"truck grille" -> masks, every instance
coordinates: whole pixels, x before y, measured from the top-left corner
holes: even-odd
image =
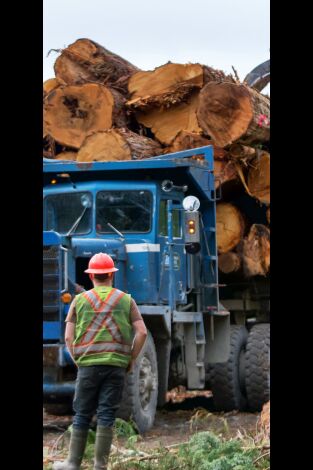
[[[58,246],[50,246],[50,247],[44,246],[43,249],[43,321],[59,321],[59,298],[60,292],[59,265],[60,251]]]

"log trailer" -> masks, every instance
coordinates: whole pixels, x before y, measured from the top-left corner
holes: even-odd
[[[71,301],[81,286],[86,290],[92,287],[89,278],[84,272],[92,255],[98,252],[106,252],[113,258],[119,270],[114,277],[114,286],[131,294],[137,302],[149,332],[148,338],[132,373],[127,375],[119,416],[127,420],[131,415],[141,433],[151,428],[157,407],[162,407],[166,402],[166,391],[180,384],[190,389],[212,389],[215,408],[220,410],[245,409],[256,411],[269,399],[269,303],[268,280],[248,281],[234,287],[219,285],[216,240],[216,202],[221,196],[215,188],[213,148],[209,146],[191,150],[140,160],[82,163],[44,159],[43,168],[44,183],[43,282],[43,382],[44,406],[51,412],[70,403],[74,392],[76,372],[64,342],[64,321]]]

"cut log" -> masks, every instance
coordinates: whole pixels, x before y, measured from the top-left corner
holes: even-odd
[[[270,223],[270,208],[269,206],[266,212],[266,215],[268,223],[269,225]]]
[[[134,108],[144,109],[147,107],[167,107],[182,101],[189,95],[192,90],[202,88],[204,84],[210,81],[233,81],[231,76],[226,77],[223,72],[209,67],[198,64],[186,64],[168,63],[150,71],[141,71],[133,74],[128,83],[128,88],[131,98],[126,104]]]
[[[237,143],[231,145],[228,152],[230,157],[236,160],[249,160],[255,157],[256,155],[256,149],[252,147],[247,146]]]
[[[221,272],[225,274],[235,273],[236,272],[240,270],[242,266],[242,260],[239,254],[231,251],[230,252],[224,253],[219,255],[218,260],[218,267]]]
[[[56,148],[56,144],[54,140],[51,136],[48,135],[44,135],[43,142],[43,156],[47,158],[51,158],[51,159],[55,158],[57,152]]]
[[[223,159],[227,155],[227,151],[222,148],[215,145],[212,141],[205,137],[199,134],[185,131],[180,131],[169,148],[168,147],[164,153],[168,153],[177,152],[185,150],[192,149],[209,145],[213,146],[214,159]]]
[[[76,161],[77,157],[77,152],[69,151],[65,151],[60,153],[54,158],[57,160],[65,160]]]
[[[193,91],[186,101],[177,105],[166,108],[156,108],[150,111],[136,113],[137,121],[146,127],[151,129],[155,137],[162,143],[169,146],[173,141],[179,132],[184,131],[200,134],[202,131],[198,124],[196,113],[198,102],[198,91]]]
[[[88,82],[95,82],[109,86],[116,89],[126,95],[128,94],[127,85],[128,81],[132,74],[140,70],[135,66],[121,57],[111,52],[95,42],[88,39],[79,39],[62,51],[61,54],[57,59],[54,66],[55,74],[58,80],[64,84],[71,85],[82,84]]]
[[[150,157],[162,154],[162,149],[160,145],[152,139],[145,137],[139,135],[126,129],[113,129],[105,131],[92,133],[86,137],[78,153],[77,161],[81,162],[102,161],[110,161],[125,160],[149,158]]]
[[[250,166],[248,174],[247,183],[250,194],[257,199],[262,203],[266,204],[270,204],[270,154],[264,151],[260,151],[255,159],[250,162]]]
[[[219,253],[226,253],[236,247],[243,237],[245,228],[245,221],[241,213],[237,207],[230,203],[221,202],[217,204],[216,209],[216,225],[217,247]]]
[[[54,89],[60,86],[60,82],[55,78],[54,78],[46,80],[43,84],[43,96],[44,98]]]
[[[260,275],[265,276],[269,273],[270,265],[270,230],[265,226],[261,224],[253,224],[247,237],[243,241],[241,249],[242,250],[243,266],[244,273],[246,277],[250,277]]]
[[[87,134],[93,131],[104,130],[111,128],[114,125],[118,127],[127,127],[127,119],[124,108],[125,99],[116,91],[98,84],[85,84],[74,86],[61,86],[50,92],[44,101],[44,127],[46,132],[62,145],[77,149],[80,147]]]
[[[216,190],[221,184],[222,186],[226,183],[232,182],[238,184],[240,183],[240,179],[238,173],[236,165],[231,161],[225,159],[223,160],[214,160],[214,168],[215,184]]]
[[[203,87],[199,96],[199,105],[197,111],[198,122],[205,134],[209,136],[219,146],[224,147],[238,141],[246,145],[250,145],[255,142],[264,142],[269,140],[270,134],[270,100],[257,91],[242,84],[225,82],[221,83],[210,82]]]
[[[152,71],[143,71],[135,73],[130,79],[128,83],[128,88],[131,98],[126,105],[136,108],[167,106],[179,103],[195,88],[201,88],[203,85],[203,67],[199,64],[179,64],[169,63],[159,67]]]
[[[52,159],[53,157],[51,150],[50,151],[48,150],[43,149],[43,157],[47,158]]]

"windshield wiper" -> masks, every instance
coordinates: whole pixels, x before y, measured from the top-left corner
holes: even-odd
[[[108,226],[123,239],[125,238],[123,234],[116,229],[112,224],[108,223],[107,224]]]
[[[82,204],[84,208],[82,212],[78,218],[74,223],[66,235],[66,236],[70,236],[77,228],[79,224],[84,216],[87,209],[91,207],[92,203],[90,197],[87,195],[89,194],[83,194],[80,199]]]
[[[84,207],[84,208],[81,214],[78,218],[74,223],[70,229],[67,233],[66,236],[70,236],[77,228],[82,219],[85,214],[85,213],[88,208],[89,207]]]

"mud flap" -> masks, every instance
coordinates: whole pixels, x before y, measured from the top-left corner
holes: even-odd
[[[217,314],[213,315],[208,319],[206,341],[206,349],[205,351],[206,363],[220,363],[225,362],[228,360],[230,352],[230,314],[223,309],[223,314]]]

